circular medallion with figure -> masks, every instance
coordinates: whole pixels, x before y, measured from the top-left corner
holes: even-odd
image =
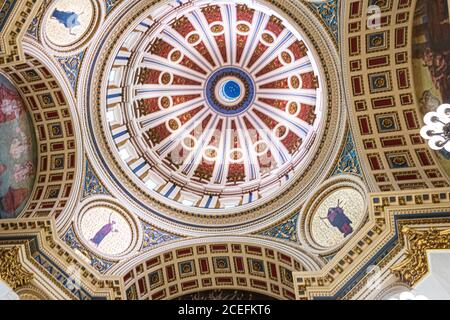
[[[333,177],[323,184],[314,194],[307,203],[305,207],[302,211],[302,216],[300,230],[300,236],[304,238],[306,243],[320,252],[327,252],[332,251],[341,246],[357,232],[366,216],[367,207],[366,196],[367,192],[358,178],[351,176]]]
[[[121,208],[111,203],[102,202],[93,202],[85,206],[82,210],[79,216],[76,228],[81,239],[84,244],[95,253],[108,258],[116,258],[125,256],[132,251],[136,244],[138,230],[134,219]]]
[[[44,17],[43,28],[43,37],[47,45],[58,51],[69,51],[74,50],[86,43],[87,38],[94,32],[98,24],[100,15],[100,7],[97,2],[90,0],[79,0],[75,1],[65,0],[58,0],[48,9]]]

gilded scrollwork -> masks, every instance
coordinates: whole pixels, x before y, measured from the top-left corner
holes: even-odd
[[[429,266],[427,258],[427,250],[435,250],[450,249],[450,229],[444,230],[438,230],[433,228],[429,230],[419,231],[405,226],[401,231],[405,237],[407,242],[406,259],[398,265],[390,269],[396,275],[404,282],[413,287],[419,281],[429,272]]]
[[[7,282],[10,287],[14,290],[29,284],[33,279],[33,274],[25,270],[22,265],[19,259],[19,247],[15,246],[15,247],[8,249],[0,249],[0,278]]]

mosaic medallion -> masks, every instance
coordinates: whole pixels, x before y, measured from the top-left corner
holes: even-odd
[[[333,250],[342,245],[357,232],[366,216],[367,205],[366,200],[366,191],[359,178],[344,175],[336,178],[332,178],[316,191],[315,194],[307,203],[301,214],[301,219],[300,234],[312,248],[321,251]]]
[[[359,224],[364,215],[365,204],[362,195],[356,190],[349,188],[342,188],[332,192],[332,193],[322,200],[312,219],[311,232],[315,242],[324,247],[332,247],[338,245],[348,237],[353,234],[354,230]]]
[[[94,31],[98,22],[99,8],[97,3],[90,0],[79,0],[75,1],[67,0],[56,0],[48,10],[44,18],[43,34],[47,44],[54,49],[60,51],[65,51],[68,49],[74,49],[79,45]]]
[[[138,232],[135,221],[125,212],[119,207],[112,204],[93,201],[81,210],[76,227],[76,231],[83,243],[95,253],[99,254],[103,257],[112,258],[122,257],[130,252],[135,247]]]

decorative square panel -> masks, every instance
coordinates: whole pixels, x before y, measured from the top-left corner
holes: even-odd
[[[400,52],[395,54],[395,58],[396,64],[400,64],[408,62],[408,53],[406,52]]]
[[[133,285],[129,287],[126,291],[126,294],[127,300],[137,300],[138,298],[136,286],[134,283]]]
[[[376,147],[376,143],[374,139],[365,139],[367,140],[363,140],[364,147],[366,150],[375,149]]]
[[[247,259],[248,263],[248,267],[250,274],[262,277],[265,277],[265,272],[264,261],[262,260],[250,258]]]
[[[204,278],[206,279],[202,279],[202,283],[203,287],[208,287],[212,286],[212,282],[211,278]]]
[[[413,103],[413,99],[411,94],[404,94],[400,95],[400,101],[402,105],[409,105]]]
[[[379,32],[368,34],[366,37],[366,49],[368,53],[380,51],[388,49],[389,45],[389,36],[387,31],[383,31],[385,32]]]
[[[361,70],[361,60],[354,60],[350,62],[350,68],[352,72],[358,71]]]
[[[358,112],[362,111],[366,111],[367,109],[367,104],[365,100],[361,100],[359,101],[355,101],[355,110]]]
[[[280,267],[280,274],[282,283],[287,286],[292,287],[293,287],[293,276],[291,271],[281,266]]]
[[[413,161],[408,151],[403,151],[399,152],[398,151],[394,152],[387,152],[386,154],[386,158],[388,162],[391,169],[395,169],[406,168],[410,167],[413,165]]]
[[[407,8],[409,8],[411,5],[411,0],[399,0],[398,5],[398,9]]]
[[[194,260],[188,260],[190,261],[186,261],[178,263],[180,277],[184,278],[186,277],[195,276],[196,274],[195,264]]]
[[[162,271],[162,269],[159,269],[150,273],[149,273],[148,277],[150,285],[150,289],[152,290],[161,286],[164,284],[164,279]]]
[[[368,74],[369,82],[369,84],[371,93],[378,93],[392,90],[391,80],[390,76],[390,72],[384,72],[380,73]]]
[[[247,286],[247,280],[246,278],[238,277],[237,280],[238,285],[243,286]]]
[[[389,179],[387,175],[388,174],[382,173],[378,174],[375,174],[374,176],[377,183],[382,183],[389,182]]]
[[[53,199],[58,198],[60,192],[61,186],[59,185],[55,185],[57,186],[49,186],[47,189],[46,196],[45,194],[45,199]]]
[[[214,272],[219,273],[230,273],[231,271],[231,267],[229,259],[229,257],[214,257],[212,258],[213,264]]]
[[[41,78],[38,73],[34,70],[32,69],[31,69],[21,72],[22,76],[30,83],[31,82],[35,82],[41,80]]]
[[[368,5],[371,6],[376,6],[383,12],[391,10],[392,6],[392,0],[369,0]]]
[[[51,94],[50,93],[46,93],[44,94],[38,95],[38,98],[42,108],[50,108],[55,107],[55,103]]]
[[[65,158],[64,154],[60,155],[53,155],[51,158],[51,169],[53,170],[57,170],[64,169],[64,166]]]
[[[349,31],[349,33],[356,32],[360,31],[361,27],[361,23],[360,21],[356,21],[356,22],[349,23],[348,29]]]
[[[55,123],[53,124],[49,124],[48,126],[48,130],[50,139],[62,138],[63,136],[63,131],[60,123]]]
[[[386,114],[379,114],[375,115],[375,118],[377,126],[379,133],[384,133],[397,131],[401,130],[398,118],[398,115],[395,113],[390,113]]]

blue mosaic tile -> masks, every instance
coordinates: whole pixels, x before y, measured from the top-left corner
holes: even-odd
[[[38,35],[39,21],[39,17],[34,17],[28,29],[27,30],[27,34],[36,40],[38,40]]]
[[[144,239],[142,249],[145,249],[153,247],[164,242],[179,239],[179,237],[168,233],[166,233],[156,229],[152,226],[148,224],[143,222],[142,224],[144,233]]]
[[[70,227],[63,237],[62,241],[63,240],[70,248],[79,250],[81,252],[90,260],[90,264],[98,271],[102,274],[106,273],[114,264],[114,263],[107,261],[101,259],[95,256],[84,247],[78,240],[74,232],[72,227]]]
[[[362,173],[358,156],[357,152],[355,148],[354,141],[351,133],[349,130],[347,137],[346,143],[344,148],[339,159],[339,162],[332,175],[333,176],[344,174],[353,174],[361,176]]]
[[[83,198],[93,195],[110,195],[110,194],[107,190],[102,184],[94,172],[91,168],[88,161],[86,161],[86,166],[84,182],[83,189]]]
[[[331,33],[337,41],[339,38],[339,21],[338,17],[339,13],[339,7],[338,0],[326,0],[316,3],[308,3],[319,15]]]
[[[105,2],[107,14],[109,14],[114,8],[121,0],[105,0]]]
[[[80,69],[83,57],[84,57],[84,51],[81,52],[71,57],[56,57],[56,58],[62,67],[68,78],[70,85],[75,92],[77,88],[78,76]]]
[[[261,235],[275,238],[283,240],[289,240],[287,241],[297,242],[297,232],[298,214],[297,214],[286,221],[276,226],[261,233],[259,234]]]

